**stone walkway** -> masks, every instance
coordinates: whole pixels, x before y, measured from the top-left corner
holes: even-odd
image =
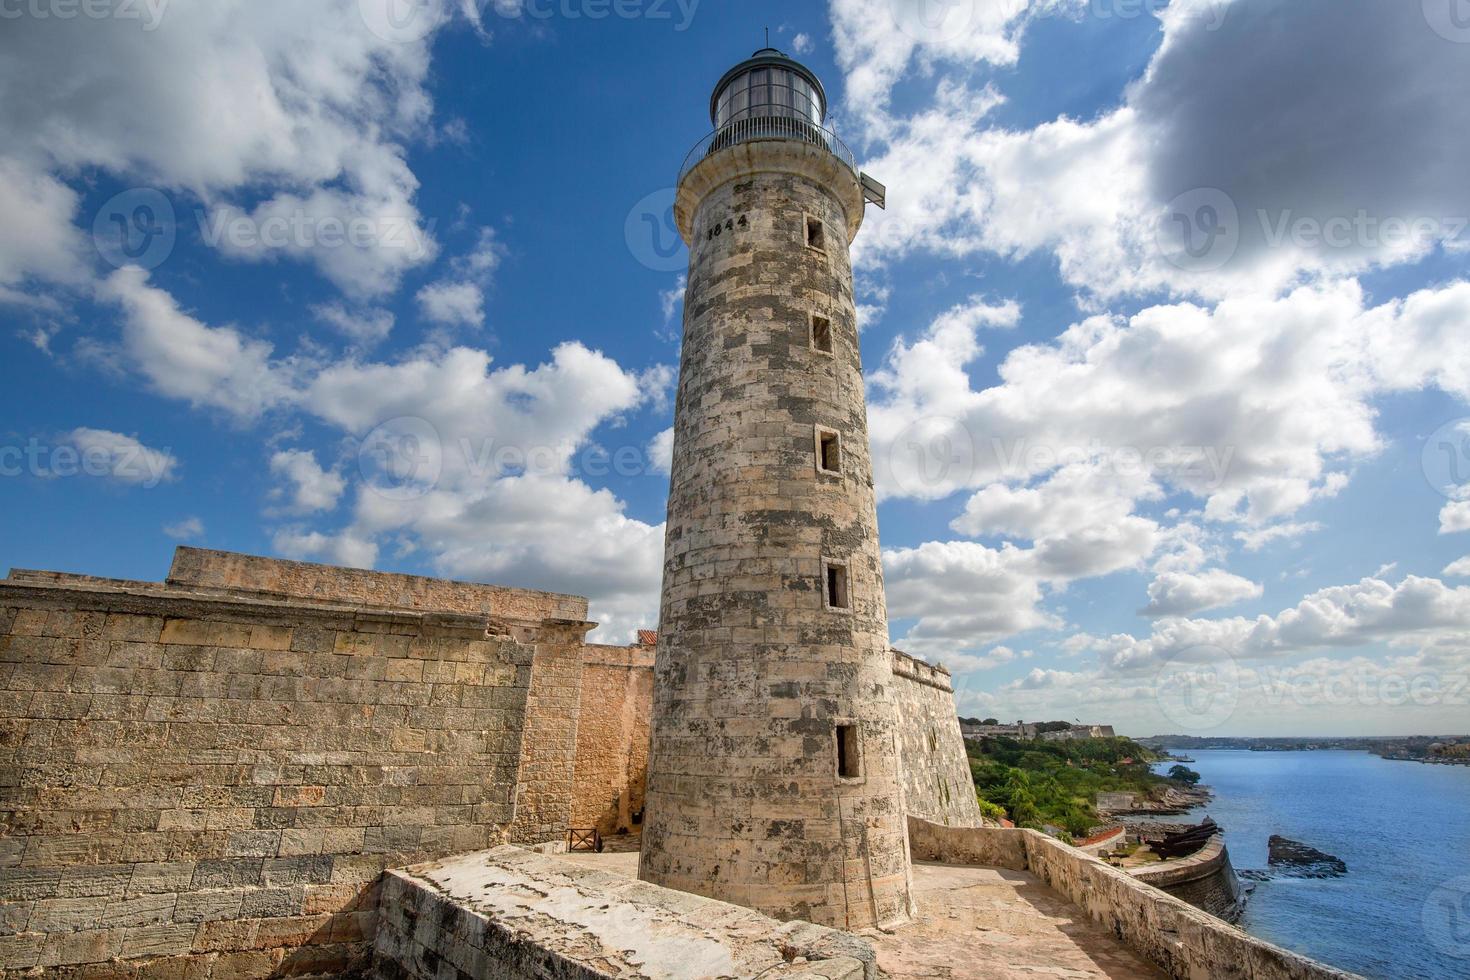
[[[1077,907],[1026,872],[917,862],[913,868],[915,891],[921,914],[916,921],[888,935],[868,935],[877,950],[880,969],[891,980],[982,980],[1034,980],[1040,978],[1135,980],[1165,976],[1088,919]],[[562,859],[631,877],[637,874],[637,853],[559,855]]]
[[[915,895],[921,911],[917,921],[890,934],[872,937],[882,971],[890,978],[942,978],[946,980],[1013,980],[1041,978],[1160,978],[1165,976],[1084,916],[1078,908],[1026,872],[916,862],[913,868]]]

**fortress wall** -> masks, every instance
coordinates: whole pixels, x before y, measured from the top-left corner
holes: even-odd
[[[942,667],[935,667],[897,651],[893,651],[893,690],[899,722],[897,732],[906,813],[943,825],[973,827],[983,825],[956,711],[950,674]]]
[[[1352,980],[1352,976],[1254,937],[1193,906],[1040,832],[1020,829],[946,827],[911,817],[908,826],[913,859],[990,866],[1030,872],[1085,912],[1093,920],[1172,977],[1199,980],[1230,977],[1249,977],[1253,980]]]
[[[605,835],[637,830],[641,828],[648,763],[649,727],[652,702],[654,651],[649,647],[584,646],[580,714],[576,740],[575,781],[570,825],[579,828],[596,828]]]
[[[563,840],[570,824],[575,767],[575,753],[580,712],[583,638],[592,624],[555,621],[542,624],[537,636],[531,684],[524,705],[524,734],[518,774],[514,775],[516,808],[508,839],[512,842],[530,844]]]
[[[195,976],[338,975],[366,956],[376,924],[374,885],[383,869],[500,844],[511,824],[534,649],[507,636],[487,636],[485,618],[231,598],[55,579],[47,586],[22,578],[0,585],[0,953],[0,976],[35,968],[66,976]]]
[[[549,620],[585,621],[589,602],[581,597],[408,575],[354,569],[186,547],[178,547],[167,582],[177,588],[272,594],[306,600],[403,609],[423,609],[530,622]]]

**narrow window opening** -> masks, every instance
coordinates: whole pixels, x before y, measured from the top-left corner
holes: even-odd
[[[813,315],[812,320],[812,347],[819,352],[829,354],[833,352],[832,331],[831,322],[829,318]]]
[[[809,248],[824,249],[825,245],[823,224],[820,220],[808,217],[806,221],[806,243]]]
[[[846,566],[835,564],[827,564],[826,586],[828,606],[834,609],[849,609],[848,580],[848,575]]]
[[[835,431],[823,429],[817,429],[817,461],[819,470],[824,473],[833,474],[841,474],[841,458],[840,435]]]
[[[838,776],[845,779],[861,778],[860,756],[857,725],[837,725],[836,730],[836,740]]]

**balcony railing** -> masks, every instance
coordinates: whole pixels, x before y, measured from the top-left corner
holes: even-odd
[[[833,132],[804,119],[775,116],[761,116],[740,119],[729,123],[708,135],[697,144],[689,154],[679,172],[680,182],[699,162],[721,150],[740,143],[771,140],[792,140],[810,143],[824,148],[839,158],[856,176],[859,172],[853,153]]]

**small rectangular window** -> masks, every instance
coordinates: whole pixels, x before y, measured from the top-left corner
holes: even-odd
[[[813,315],[811,322],[811,345],[817,352],[830,354],[833,350],[831,319],[818,315]]]
[[[858,737],[858,729],[856,725],[836,725],[836,744],[838,777],[846,779],[861,778],[861,764]]]
[[[826,564],[826,596],[828,606],[833,609],[844,610],[849,609],[848,569],[845,565],[830,563]]]
[[[817,219],[809,217],[806,220],[806,246],[816,249],[825,249],[823,223]]]
[[[831,474],[841,474],[841,456],[840,435],[836,431],[819,427],[816,431],[816,445],[817,465],[820,472]]]

